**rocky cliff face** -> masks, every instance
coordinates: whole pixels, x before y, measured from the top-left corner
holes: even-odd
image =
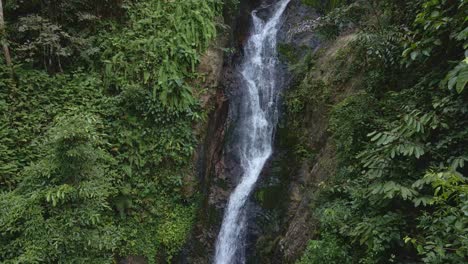
[[[310,237],[311,230],[309,226],[310,220],[309,211],[306,207],[307,201],[304,201],[306,192],[302,192],[302,184],[307,178],[308,164],[302,164],[294,158],[288,137],[288,123],[285,116],[281,114],[275,140],[275,148],[273,156],[268,163],[263,172],[252,202],[252,219],[249,232],[253,250],[250,259],[251,263],[286,263],[291,260],[302,251]],[[312,9],[304,5],[299,0],[291,2],[285,14],[285,20],[281,29],[279,45],[287,47],[302,56],[308,51],[319,49],[320,42],[313,30],[313,25],[318,17],[317,13]],[[284,65],[285,85],[284,93],[286,94],[294,79],[285,61]],[[291,233],[296,227],[301,235]],[[320,127],[318,120],[314,120],[314,124]],[[302,219],[303,226],[299,226],[299,219]],[[310,118],[317,119],[316,115]],[[320,138],[320,133],[316,134]],[[321,127],[316,129],[321,130]]]
[[[275,152],[262,173],[261,179],[249,204],[248,249],[249,263],[293,263],[301,254],[316,231],[314,217],[310,209],[315,190],[320,182],[334,173],[334,148],[327,131],[329,114],[332,105],[338,103],[353,90],[352,85],[346,84],[330,94],[329,102],[311,102],[304,112],[303,121],[307,140],[303,143],[314,153],[313,157],[299,158],[290,139],[295,132],[289,125],[286,116],[280,116],[280,124],[276,134]],[[222,55],[220,47],[215,47],[219,51],[208,51],[207,60],[201,63],[203,71],[212,72],[213,95],[206,99],[212,107],[208,125],[204,129],[205,138],[197,154],[198,172],[202,201],[197,223],[182,258],[177,262],[184,263],[212,263],[215,242],[222,221],[223,211],[230,193],[238,181],[238,161],[232,150],[236,147],[236,137],[232,132],[237,120],[238,88],[236,67],[242,58],[242,46],[248,35],[250,25],[249,16],[251,10],[260,6],[261,1],[249,1],[245,0],[240,3],[238,14],[229,13],[225,21],[231,26],[221,38],[225,39],[217,44],[225,48],[230,48],[235,52]],[[280,45],[286,46],[301,56],[311,51],[317,53],[317,66],[307,75],[326,83],[329,78],[327,69],[333,61],[337,53],[352,38],[347,35],[328,45],[321,44],[314,30],[319,16],[314,10],[302,4],[301,0],[292,0],[285,14],[285,20],[280,31]],[[284,68],[285,93],[296,82],[285,61]]]
[[[262,1],[241,1],[238,14],[233,18],[228,18],[227,21],[230,26],[227,47],[233,48],[236,52],[224,56],[223,68],[218,78],[219,85],[216,92],[214,110],[210,116],[210,120],[206,133],[206,139],[199,152],[199,165],[198,169],[204,198],[203,203],[193,235],[188,244],[185,260],[189,263],[209,263],[213,254],[216,239],[222,219],[223,211],[230,193],[237,182],[239,173],[238,158],[233,154],[236,146],[236,137],[232,132],[237,120],[238,94],[238,79],[236,67],[242,58],[242,46],[247,38],[250,26],[250,11],[261,6]],[[298,48],[303,46],[316,47],[318,42],[312,34],[306,32],[304,21],[311,21],[317,17],[313,11],[301,4],[301,0],[293,0],[288,8],[285,21],[280,32],[280,42],[294,44]],[[287,210],[287,197],[275,197],[283,200],[282,207],[270,206],[271,211],[262,207],[266,205],[257,199],[252,199],[248,206],[250,211],[249,232],[248,242],[252,251],[248,252],[252,260],[262,258],[255,250],[259,240],[272,231],[268,228],[262,228],[262,221],[268,221],[272,213],[280,215]],[[276,190],[276,194],[285,194],[285,190],[277,186],[278,182],[285,186],[289,185],[288,181],[284,182],[276,176],[272,176],[271,164],[265,168],[262,176],[265,180],[260,183],[258,190],[263,190],[266,195],[270,195],[270,190]],[[268,8],[259,11],[267,16]],[[285,77],[288,77],[287,73],[285,65]],[[266,7],[269,1],[263,3]],[[284,78],[287,83],[288,78]]]
[[[311,206],[314,200],[314,196],[320,185],[326,179],[334,175],[336,166],[334,144],[328,131],[330,115],[333,107],[354,92],[359,84],[359,76],[355,76],[345,83],[336,83],[334,79],[334,66],[338,60],[343,60],[339,54],[353,40],[354,35],[350,33],[344,35],[335,40],[322,43],[315,32],[316,25],[320,18],[313,10],[303,5],[298,1],[293,1],[287,12],[281,38],[283,46],[292,51],[300,58],[308,52],[314,55],[314,65],[304,76],[299,77],[288,71],[288,86],[285,92],[285,96],[299,86],[308,86],[308,92],[314,94],[316,98],[307,103],[301,113],[299,126],[292,125],[286,112],[281,119],[276,136],[276,148],[273,156],[264,171],[254,197],[255,207],[251,230],[252,238],[255,250],[251,256],[251,263],[294,263],[302,254],[308,243],[316,234],[317,226]],[[299,142],[297,142],[297,127],[301,128]]]
[[[201,62],[201,72],[215,72],[211,81],[213,92],[204,99],[207,105],[211,105],[208,124],[201,129],[204,138],[196,154],[197,171],[200,195],[202,202],[195,227],[183,253],[177,262],[182,263],[211,263],[214,252],[214,245],[222,219],[223,208],[235,183],[231,176],[236,168],[233,160],[229,154],[229,149],[225,147],[228,143],[230,127],[236,118],[235,111],[231,110],[235,105],[235,96],[237,84],[237,78],[235,68],[242,56],[241,48],[248,34],[249,22],[248,18],[250,11],[257,5],[259,1],[250,1],[244,0],[239,3],[238,10],[225,10],[224,24],[228,26],[220,35],[220,41],[213,46],[212,56],[208,55],[205,57],[215,57],[214,61],[210,59]]]
[[[356,90],[354,81],[337,85],[332,82],[331,69],[341,49],[345,47],[353,38],[353,34],[340,37],[331,43],[322,45],[316,54],[315,67],[308,73],[306,78],[327,87],[327,98],[323,100],[314,100],[304,109],[301,127],[304,127],[301,144],[312,153],[312,157],[301,158],[294,163],[296,167],[292,171],[288,183],[288,189],[286,197],[288,203],[283,228],[279,235],[274,254],[282,260],[276,263],[289,263],[295,261],[301,255],[309,240],[314,238],[316,229],[316,223],[311,207],[315,192],[321,183],[335,173],[335,153],[334,144],[328,132],[330,112],[332,108]],[[297,132],[288,130],[288,120],[284,122],[285,130],[277,137],[279,142]],[[284,152],[292,147],[286,144]]]

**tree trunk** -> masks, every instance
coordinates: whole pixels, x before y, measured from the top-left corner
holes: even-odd
[[[2,0],[0,0],[0,29],[1,43],[2,45],[5,58],[5,59],[7,66],[11,67],[12,66],[12,62],[8,45],[6,39],[6,35],[5,24],[4,20],[3,7]]]

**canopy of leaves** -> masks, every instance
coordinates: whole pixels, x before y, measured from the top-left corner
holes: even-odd
[[[4,11],[7,22],[7,35],[14,63],[13,70],[2,63],[0,67],[0,208],[0,263],[114,263],[119,256],[143,256],[151,263],[170,261],[181,249],[193,224],[199,198],[183,191],[184,178],[194,173],[192,166],[197,137],[193,129],[194,123],[203,122],[205,114],[192,92],[203,87],[194,86],[198,77],[195,71],[199,58],[216,35],[216,21],[221,11],[222,1],[171,1],[159,0],[125,1],[116,0],[96,1],[8,1]]]
[[[332,25],[339,29],[341,20],[350,16],[355,19],[351,26],[357,36],[348,49],[343,49],[346,64],[336,61],[336,75],[328,86],[332,94],[334,89],[359,76],[360,88],[355,94],[334,106],[330,119],[330,132],[335,143],[338,166],[336,175],[321,184],[312,208],[320,223],[317,237],[311,241],[300,263],[465,263],[468,257],[468,182],[466,177],[468,153],[467,85],[467,0],[415,0],[411,1],[357,1],[352,5],[333,10],[323,19],[325,30]],[[311,99],[305,96],[294,96],[293,105],[306,105]],[[358,17],[352,15],[353,5],[367,12]],[[303,89],[301,85],[309,85],[306,77],[298,89]],[[343,34],[338,29],[333,34]],[[353,74],[347,74],[350,67]],[[321,100],[318,96],[311,100]],[[290,107],[289,112],[297,110]]]

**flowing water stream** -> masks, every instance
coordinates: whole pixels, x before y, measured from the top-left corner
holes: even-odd
[[[277,104],[279,93],[278,76],[277,41],[277,35],[281,22],[282,15],[290,0],[278,0],[271,8],[270,18],[262,19],[257,15],[258,9],[252,12],[253,27],[251,31],[251,35],[244,49],[244,59],[240,67],[243,86],[244,101],[241,111],[243,116],[238,125],[242,128],[238,140],[242,171],[242,176],[239,183],[230,196],[219,235],[216,243],[215,264],[240,264],[245,263],[244,251],[246,219],[246,204],[249,197],[267,160],[272,153],[272,146],[273,132],[277,122]]]

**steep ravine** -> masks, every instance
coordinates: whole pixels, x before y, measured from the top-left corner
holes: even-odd
[[[228,180],[229,168],[229,160],[224,147],[229,137],[229,127],[237,117],[232,114],[233,100],[237,85],[234,67],[239,64],[242,54],[240,52],[248,30],[249,12],[258,5],[257,1],[241,0],[236,10],[226,10],[224,16],[224,22],[228,27],[221,33],[219,38],[224,39],[212,47],[222,59],[216,66],[220,73],[216,78],[217,85],[214,89],[214,96],[208,99],[212,105],[212,110],[209,115],[209,120],[204,132],[204,138],[196,154],[197,171],[201,200],[201,206],[194,229],[181,256],[176,262],[183,263],[211,263],[214,252],[214,244],[222,218],[222,211],[232,187],[232,183]],[[214,65],[209,60],[206,65]]]
[[[334,149],[328,134],[328,116],[331,108],[330,104],[310,102],[304,117],[304,126],[310,138],[304,144],[315,153],[312,159],[298,158],[294,144],[290,139],[295,132],[291,130],[284,114],[279,116],[279,125],[275,136],[274,153],[265,166],[248,205],[247,263],[293,263],[301,254],[314,234],[314,218],[310,208],[314,190],[319,183],[333,173],[334,163]],[[237,110],[240,98],[235,67],[239,64],[243,56],[242,49],[250,23],[248,16],[251,10],[258,7],[259,1],[241,1],[238,14],[225,18],[231,28],[226,32],[224,46],[233,49],[235,53],[225,53],[223,57],[222,68],[217,76],[219,84],[211,100],[213,107],[205,133],[205,139],[198,152],[198,172],[203,204],[199,212],[196,226],[179,263],[212,263],[216,238],[218,234],[227,200],[238,180],[234,175],[238,175],[238,160],[229,146],[235,146],[236,137],[231,133],[238,119]],[[326,67],[334,57],[341,46],[346,45],[347,39],[343,37],[328,45],[321,45],[313,27],[318,17],[314,10],[302,4],[301,0],[292,0],[284,14],[285,18],[279,33],[279,45],[295,51],[300,57],[309,52],[319,52],[318,59],[320,65],[310,73],[319,79],[326,79]],[[288,93],[288,86],[294,86],[293,74],[289,71],[286,58],[282,58],[284,79],[286,86],[284,94]],[[332,104],[336,104],[348,95],[353,88],[345,86],[330,97]],[[285,110],[282,106],[280,113]]]

